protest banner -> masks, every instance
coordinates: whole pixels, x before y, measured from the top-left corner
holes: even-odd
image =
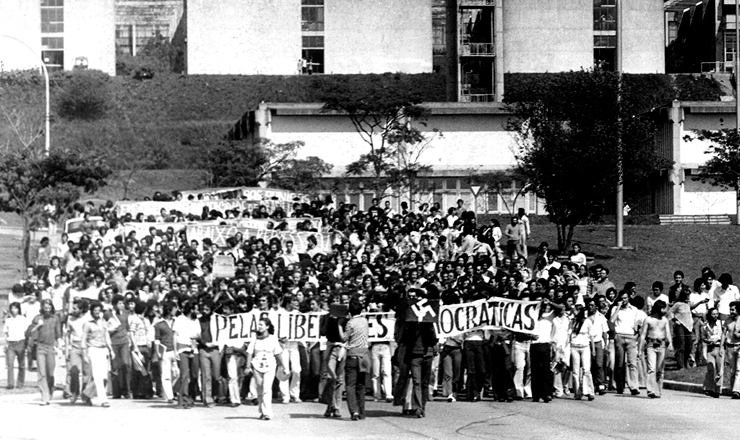
[[[241,227],[232,225],[208,225],[192,224],[187,226],[186,232],[188,240],[195,240],[202,242],[204,238],[209,238],[213,244],[219,247],[227,247],[226,240],[239,232],[243,235],[244,239],[248,239],[252,237],[264,239],[265,243],[269,242],[273,238],[278,238],[282,244],[288,240],[292,240],[294,244],[294,248],[297,253],[305,253],[308,248],[308,237],[313,236],[317,239],[317,249],[322,252],[327,253],[332,250],[332,243],[331,236],[327,234],[315,232],[301,232],[279,231]]]
[[[187,224],[182,222],[177,223],[171,222],[152,222],[146,223],[130,222],[123,225],[123,230],[124,236],[128,236],[132,231],[136,232],[136,238],[140,239],[150,234],[150,228],[154,227],[158,231],[165,233],[169,227],[173,228],[174,232],[177,233],[186,228]]]
[[[527,334],[535,334],[541,303],[537,301],[523,301],[500,298],[493,298],[470,303],[439,306],[438,319],[435,324],[439,338],[453,337],[474,330],[487,330],[504,329]],[[214,315],[211,319],[211,332],[218,345],[231,345],[249,341],[255,333],[259,319],[263,316],[267,316],[275,326],[275,334],[280,338],[306,342],[319,340],[320,316],[326,313],[291,313],[274,311],[266,312],[256,312],[252,312],[228,316]],[[395,313],[364,313],[369,325],[369,337],[371,342],[392,341],[394,336]],[[422,305],[431,307],[430,303]]]
[[[128,213],[134,216],[140,213],[146,217],[150,216],[159,217],[162,209],[168,214],[174,211],[180,212],[184,215],[189,215],[201,216],[204,208],[221,212],[236,209],[240,211],[251,211],[263,205],[271,212],[278,206],[282,207],[287,216],[292,212],[292,203],[287,201],[273,200],[226,199],[222,200],[185,200],[165,202],[155,201],[118,201],[115,208],[120,218]]]
[[[296,231],[298,225],[310,221],[312,230],[313,229],[319,230],[321,226],[321,218],[285,218],[280,220],[264,219],[256,219],[251,218],[247,219],[226,220],[227,224],[250,228],[261,229],[268,229],[268,223],[272,223],[273,227],[277,226],[280,223],[284,222],[287,226],[287,231]]]
[[[275,188],[247,187],[227,187],[223,188],[208,188],[197,190],[187,190],[181,191],[183,198],[187,199],[191,196],[195,198],[201,197],[208,200],[228,198],[244,198],[252,200],[261,200],[274,199],[282,201],[292,201],[297,198],[301,201],[304,199],[299,197],[297,193],[287,190]]]
[[[212,273],[214,277],[221,278],[233,278],[235,275],[236,269],[233,257],[230,255],[215,255],[213,258],[213,266]]]

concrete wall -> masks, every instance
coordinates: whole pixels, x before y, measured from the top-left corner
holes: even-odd
[[[420,163],[431,166],[436,170],[480,170],[505,169],[515,164],[514,152],[516,145],[513,137],[504,129],[509,116],[501,115],[464,115],[432,115],[427,122],[426,133],[431,142],[420,158]],[[272,116],[268,136],[272,141],[280,143],[298,140],[304,141],[305,145],[299,152],[299,157],[318,156],[333,165],[332,175],[344,174],[346,165],[358,159],[360,155],[369,152],[369,147],[355,130],[348,117],[323,115],[297,115],[283,116],[278,114]],[[442,132],[442,138],[432,132],[435,128]]]
[[[503,0],[504,47],[504,72],[547,72],[576,70],[593,67],[593,0]]]
[[[326,0],[325,5],[325,41],[326,73],[378,73],[391,72],[420,73],[432,71],[432,0]]]
[[[184,11],[185,5],[185,0],[116,0],[116,24],[169,24],[170,39],[174,35]]]
[[[188,35],[188,69],[190,74],[296,74],[301,53],[301,15],[300,0],[189,0],[188,5],[187,21]]]
[[[0,62],[3,70],[25,69],[39,66],[41,53],[40,20],[40,2],[36,0],[0,0],[0,35],[8,35],[18,39],[32,48],[36,55],[20,43],[9,38],[0,37]]]
[[[622,70],[627,73],[665,73],[665,40],[663,0],[621,0],[620,4],[622,8],[621,19],[622,19],[621,34],[623,51]]]
[[[88,68],[105,71],[111,75],[115,75],[115,0],[67,0],[64,7],[65,21],[64,43],[65,47],[64,69],[71,70],[74,66],[76,57],[83,56],[88,58]]]

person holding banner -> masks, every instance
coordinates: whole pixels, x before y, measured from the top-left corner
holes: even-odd
[[[286,374],[281,355],[282,349],[274,333],[274,327],[270,319],[265,317],[259,320],[256,335],[247,348],[247,363],[248,367],[247,374],[252,376],[252,380],[256,382],[260,420],[270,420],[273,416],[271,403],[272,385],[276,372],[276,365]]]

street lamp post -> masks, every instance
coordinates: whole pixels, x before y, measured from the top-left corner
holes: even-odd
[[[50,148],[50,89],[48,72],[44,61],[39,57],[35,50],[26,43],[19,39],[9,35],[0,35],[2,37],[9,38],[25,46],[37,59],[41,60],[40,65],[44,74],[45,84],[45,96],[46,100],[45,117],[45,155],[49,156]]]

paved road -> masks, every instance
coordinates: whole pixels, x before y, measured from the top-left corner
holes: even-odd
[[[243,406],[235,409],[223,407],[208,409],[199,406],[189,410],[179,410],[159,401],[112,400],[110,408],[75,406],[59,399],[46,408],[38,406],[38,396],[14,396],[0,397],[0,412],[3,422],[0,431],[0,439],[64,439],[73,437],[77,440],[91,438],[111,440],[136,438],[132,430],[147,429],[140,438],[210,438],[224,439],[249,436],[258,433],[257,439],[424,439],[597,439],[606,438],[627,439],[738,439],[736,418],[740,408],[740,403],[727,398],[713,399],[697,394],[666,391],[662,399],[653,401],[645,397],[619,396],[612,394],[597,397],[594,402],[557,399],[549,404],[528,402],[500,403],[485,401],[477,403],[437,401],[429,404],[427,417],[423,419],[402,417],[397,409],[386,403],[367,402],[367,420],[354,423],[346,418],[326,420],[322,416],[324,407],[316,403],[274,405],[275,417],[270,421],[259,420],[256,406]]]

